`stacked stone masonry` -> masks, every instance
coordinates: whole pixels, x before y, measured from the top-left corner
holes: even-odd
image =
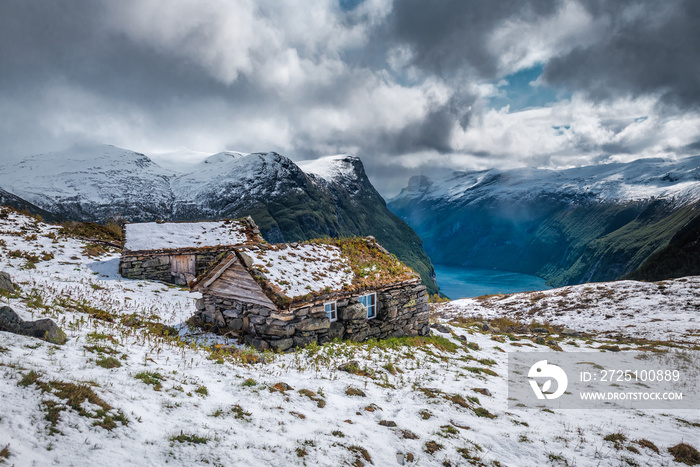
[[[337,301],[337,321],[331,322],[325,313],[323,303],[314,304],[289,313],[281,313],[276,310],[207,294],[197,302],[196,320],[201,324],[213,326],[215,331],[224,334],[229,332],[243,333],[246,343],[260,350],[270,349],[284,351],[294,347],[302,347],[315,342],[322,344],[337,338],[355,341],[362,341],[372,338],[380,339],[390,337],[426,335],[430,334],[428,299],[425,286],[415,284],[392,287],[377,291],[377,318],[368,319],[365,307],[358,300],[359,294],[346,297]]]
[[[147,254],[123,255],[120,260],[119,269],[121,276],[129,279],[148,280],[157,280],[186,286],[187,282],[182,275],[176,275],[172,273],[172,266],[173,258],[185,255],[194,255],[196,272],[193,276],[196,277],[205,272],[210,267],[218,262],[227,254],[231,251],[230,247],[225,248],[204,250],[180,251],[176,254],[167,252]]]

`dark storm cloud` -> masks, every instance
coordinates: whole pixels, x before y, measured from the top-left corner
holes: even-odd
[[[479,77],[494,78],[497,72],[498,57],[487,48],[487,39],[489,34],[506,19],[515,17],[527,20],[554,14],[561,3],[554,0],[533,0],[529,1],[513,0],[488,1],[476,0],[442,0],[426,2],[419,0],[403,0],[394,3],[394,11],[389,26],[394,38],[397,42],[409,44],[415,53],[414,63],[421,68],[443,75],[448,75],[465,68],[476,71]]]
[[[544,149],[552,125],[568,125],[569,121],[543,121],[544,132],[532,136],[524,147],[515,132],[529,137],[528,119],[517,117],[511,122],[487,120],[488,100],[481,88],[536,62],[544,68],[543,81],[565,92],[561,95],[582,94],[604,104],[622,97],[662,96],[666,117],[681,118],[675,110],[699,108],[700,41],[696,26],[700,17],[699,1],[504,0],[490,3],[482,0],[385,0],[342,0],[335,4],[321,1],[297,5],[267,1],[190,2],[186,0],[52,1],[6,0],[0,3],[0,112],[7,117],[0,124],[1,156],[55,149],[88,139],[146,152],[150,149],[191,145],[196,149],[276,150],[298,159],[351,150],[365,159],[369,174],[383,181],[410,169],[390,170],[390,166],[413,166],[403,156],[430,152],[447,157],[458,153],[483,158],[517,158],[527,151],[538,153],[527,160],[550,160]],[[585,127],[606,131],[586,133],[574,125],[569,149],[574,152],[635,152],[654,142],[640,142],[607,124],[603,116]],[[486,133],[494,126],[504,130],[484,137],[485,144],[467,135],[462,143],[455,143],[455,134],[475,128]],[[677,145],[692,149],[695,136]]]
[[[611,2],[587,1],[583,3],[595,17],[605,20],[608,24],[606,32],[590,45],[576,48],[566,55],[552,58],[544,68],[544,77],[550,83],[583,92],[596,99],[603,100],[625,95],[661,94],[665,103],[684,108],[700,108],[700,28],[700,3],[695,0],[673,0],[662,2],[615,1]]]

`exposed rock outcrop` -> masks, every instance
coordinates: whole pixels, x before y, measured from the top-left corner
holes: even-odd
[[[34,321],[25,321],[19,317],[13,309],[7,306],[3,306],[0,310],[0,331],[4,331],[27,336],[38,338],[54,344],[64,344],[67,340],[66,334],[50,319],[41,319]]]

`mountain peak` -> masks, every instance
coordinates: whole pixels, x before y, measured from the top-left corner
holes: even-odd
[[[317,159],[301,161],[296,162],[303,172],[310,174],[330,182],[346,179],[358,179],[358,169],[362,169],[362,163],[359,157],[349,154],[338,154],[321,157]]]
[[[232,151],[224,151],[212,155],[206,158],[202,163],[205,164],[216,164],[228,162],[232,160],[240,159],[248,154]]]

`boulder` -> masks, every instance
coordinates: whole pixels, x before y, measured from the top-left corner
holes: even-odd
[[[0,289],[10,292],[12,292],[16,289],[11,279],[10,275],[4,272],[0,272]]]
[[[268,341],[269,346],[274,350],[280,351],[284,351],[290,348],[294,345],[294,340],[291,338],[283,338],[281,339]]]
[[[300,331],[316,331],[321,330],[328,329],[330,325],[330,320],[326,317],[323,319],[318,319],[312,318],[303,320],[298,324],[296,325],[296,329]]]
[[[339,310],[339,318],[344,321],[358,321],[367,319],[367,309],[361,304],[357,303]]]
[[[64,344],[67,340],[66,334],[50,319],[42,319],[34,321],[24,321],[9,307],[5,306],[0,309],[0,331],[5,331],[17,334],[38,338],[54,344]]]

